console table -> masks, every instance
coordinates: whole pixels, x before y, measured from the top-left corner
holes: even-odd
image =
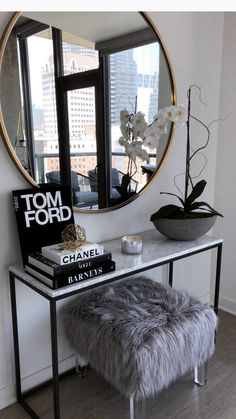
[[[103,242],[106,249],[112,252],[112,258],[116,263],[116,271],[55,290],[53,290],[40,282],[25,272],[23,266],[10,266],[9,269],[12,315],[14,347],[15,362],[17,400],[22,405],[32,418],[39,418],[39,416],[35,413],[26,400],[27,396],[49,384],[49,382],[45,383],[23,393],[21,389],[21,377],[18,333],[17,314],[17,302],[15,285],[15,281],[18,280],[36,292],[49,301],[50,313],[51,340],[52,362],[52,380],[49,381],[53,384],[54,419],[60,419],[59,379],[58,366],[57,316],[57,301],[88,290],[92,288],[102,286],[131,275],[137,274],[150,269],[163,265],[168,264],[169,268],[168,280],[171,287],[173,284],[173,265],[175,261],[203,252],[213,249],[217,249],[214,300],[214,308],[217,314],[218,308],[222,247],[223,240],[206,235],[194,241],[172,241],[167,239],[162,236],[155,230],[151,230],[143,233],[137,233],[142,237],[143,243],[143,252],[138,255],[129,255],[121,253],[121,249],[120,238],[118,239]]]

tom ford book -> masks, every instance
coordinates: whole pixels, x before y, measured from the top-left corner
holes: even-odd
[[[35,268],[26,264],[25,267],[25,271],[48,286],[53,289],[57,289],[66,286],[71,285],[78,282],[91,279],[97,276],[103,275],[103,274],[111,272],[115,270],[115,261],[108,261],[101,264],[97,264],[99,266],[83,270],[81,272],[63,275],[59,278],[55,278],[51,277]]]
[[[100,263],[106,262],[111,260],[111,252],[104,250],[103,254],[98,256],[80,261],[68,264],[61,265],[46,258],[39,252],[31,253],[33,254],[28,255],[28,263],[33,267],[37,268],[46,273],[50,275],[55,277],[75,272],[82,269],[91,268]]]
[[[23,261],[24,265],[27,261],[27,255],[32,252],[40,251],[41,247],[60,242],[63,229],[69,224],[73,224],[74,222],[71,199],[71,192],[69,187],[57,185],[58,186],[48,185],[40,188],[36,187],[34,188],[12,191],[13,200],[21,249]]]
[[[62,247],[63,245],[62,243],[58,243],[53,245],[45,246],[41,248],[41,252],[43,256],[61,265],[68,264],[99,256],[104,253],[104,246],[100,244],[89,242],[85,242],[78,248],[73,251],[64,250]]]

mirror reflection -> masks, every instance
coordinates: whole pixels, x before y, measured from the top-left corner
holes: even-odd
[[[28,12],[20,15],[11,31],[3,54],[0,79],[2,117],[12,152],[18,160],[18,166],[38,184],[49,182],[71,184],[73,203],[76,208],[90,210],[113,208],[130,201],[142,191],[160,166],[167,151],[172,127],[162,137],[156,150],[146,148],[147,154],[145,160],[137,158],[135,162],[135,173],[126,181],[130,160],[119,140],[122,135],[120,125],[120,111],[126,109],[130,114],[141,112],[145,115],[146,123],[150,124],[158,110],[173,103],[173,82],[168,61],[162,45],[156,34],[143,15],[136,12]]]

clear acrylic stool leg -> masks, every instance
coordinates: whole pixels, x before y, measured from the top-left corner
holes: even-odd
[[[86,359],[82,357],[77,353],[75,356],[76,371],[80,378],[82,378],[88,375],[89,363]]]
[[[145,419],[145,401],[144,399],[138,400],[136,400],[132,395],[129,400],[130,410],[130,419]]]
[[[208,364],[207,362],[200,366],[196,366],[194,372],[194,380],[196,384],[200,386],[204,386],[207,380],[207,370]]]

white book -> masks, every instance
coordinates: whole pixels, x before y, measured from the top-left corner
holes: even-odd
[[[75,262],[79,262],[83,260],[95,257],[104,254],[104,246],[100,244],[89,242],[85,242],[82,246],[72,251],[61,249],[60,247],[62,243],[41,247],[41,252],[43,256],[61,265],[63,265]]]

